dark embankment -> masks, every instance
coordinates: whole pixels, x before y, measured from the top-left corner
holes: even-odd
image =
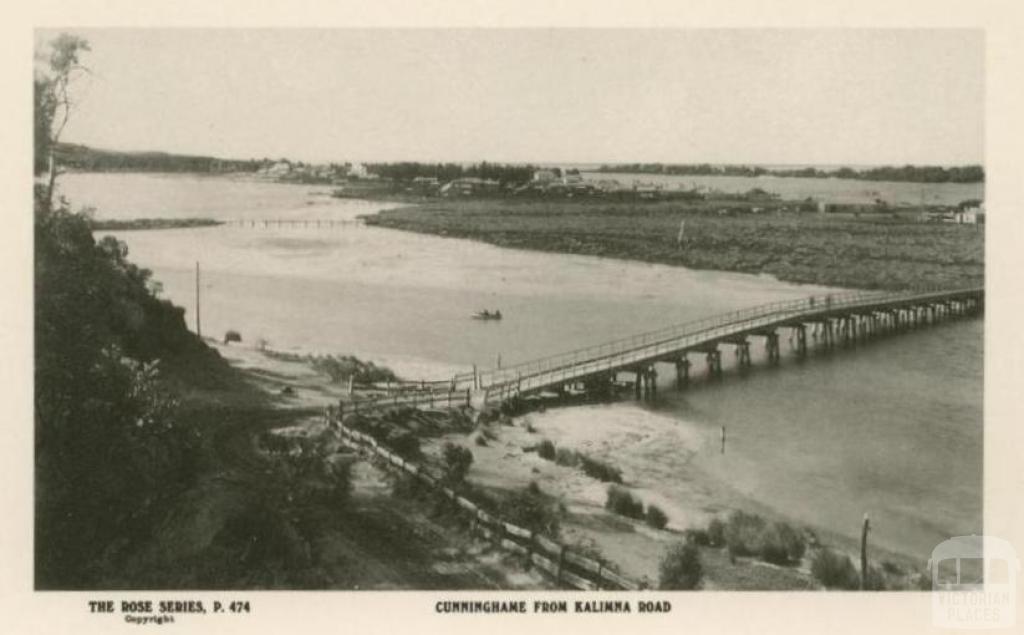
[[[766,203],[746,201],[548,201],[532,199],[475,200],[443,201],[384,211],[365,220],[368,224],[437,235],[475,239],[505,247],[619,258],[705,269],[770,274],[785,281],[867,289],[901,289],[930,285],[953,287],[983,284],[984,272],[984,227],[919,222],[916,211],[852,215],[797,212],[798,205],[777,201]],[[681,220],[686,222],[682,244],[678,241]]]
[[[220,357],[186,330],[182,310],[154,296],[149,289],[149,272],[129,263],[125,247],[110,237],[96,243],[87,219],[63,207],[51,208],[44,196],[37,194],[35,213],[35,274],[36,584],[38,588],[89,588],[107,577],[122,556],[148,537],[163,507],[195,482],[202,459],[200,433],[180,415],[182,387],[202,383],[227,390],[233,389],[231,373]]]

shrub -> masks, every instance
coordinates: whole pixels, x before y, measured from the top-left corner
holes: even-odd
[[[690,590],[699,588],[703,573],[700,561],[698,548],[692,544],[678,543],[670,548],[661,562],[659,568],[659,588],[663,590]]]
[[[659,530],[664,528],[667,524],[668,519],[664,511],[655,505],[651,504],[647,506],[646,517],[646,521],[647,525]]]
[[[737,509],[730,515],[725,528],[724,536],[731,555],[756,555],[761,552],[763,544],[763,534],[766,524],[763,518],[755,514],[750,514]]]
[[[798,562],[802,559],[806,546],[805,541],[799,532],[786,523],[775,522],[771,524],[762,535],[762,545],[760,553],[762,559],[768,562],[781,565],[785,565]]]
[[[642,519],[644,516],[644,507],[642,502],[636,499],[626,490],[613,485],[608,488],[605,508],[617,514],[636,519]]]
[[[534,532],[543,534],[553,537],[557,537],[559,532],[559,524],[557,508],[548,504],[535,482],[525,489],[514,493],[501,504],[498,513],[509,522]]]
[[[392,495],[402,498],[415,500],[425,498],[430,492],[430,488],[418,478],[410,474],[402,473],[394,482],[392,486]]]
[[[397,381],[397,376],[390,369],[378,366],[372,362],[365,362],[353,356],[338,356],[327,355],[323,356],[309,356],[308,360],[314,369],[327,375],[336,383],[345,383],[351,376],[355,383],[368,384]]]
[[[684,535],[688,543],[700,546],[710,546],[710,539],[707,531],[700,529],[689,528],[684,531]]]
[[[586,474],[603,482],[623,483],[621,471],[610,465],[591,458],[581,453],[577,453],[578,458],[583,470]]]
[[[882,591],[886,589],[886,585],[885,576],[879,568],[869,565],[867,572],[864,589],[870,591]]]
[[[234,330],[227,330],[224,336],[223,343],[227,344],[231,342],[242,342],[242,338],[239,332]]]
[[[393,429],[387,435],[385,443],[390,447],[392,451],[405,459],[414,459],[419,457],[421,453],[420,446],[420,440],[414,435],[408,431]]]
[[[820,550],[813,559],[811,565],[811,571],[815,578],[829,589],[843,589],[850,590],[859,589],[859,576],[850,558],[844,554],[839,554],[826,548]]]
[[[544,439],[537,447],[538,456],[543,459],[551,461],[555,460],[556,452],[554,444],[549,440]]]
[[[576,452],[567,448],[558,448],[554,459],[557,464],[569,467],[573,467],[577,466],[579,462],[579,458]]]
[[[443,446],[443,480],[449,484],[454,485],[462,483],[473,461],[473,456],[471,451],[467,448],[448,442]]]
[[[725,543],[725,524],[720,518],[713,518],[709,523],[707,528],[708,544],[714,547],[722,547]]]

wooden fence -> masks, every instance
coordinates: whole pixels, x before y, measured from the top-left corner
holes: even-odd
[[[539,570],[559,584],[581,590],[643,590],[645,585],[614,572],[602,563],[575,552],[571,548],[545,536],[508,522],[487,512],[468,499],[459,495],[422,466],[404,459],[387,448],[370,435],[344,425],[334,407],[328,407],[326,415],[328,427],[338,433],[341,441],[350,447],[374,454],[398,470],[411,475],[452,501],[471,522],[472,530],[505,550],[524,556]]]

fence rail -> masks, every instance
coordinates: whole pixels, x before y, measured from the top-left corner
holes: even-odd
[[[645,589],[645,585],[610,569],[603,563],[574,552],[572,548],[548,537],[518,526],[486,512],[468,499],[459,495],[423,466],[403,458],[384,447],[373,437],[345,425],[337,410],[329,406],[325,415],[329,428],[337,432],[342,440],[351,447],[372,453],[396,469],[406,472],[449,499],[471,520],[474,531],[504,549],[527,557],[532,564],[558,584],[582,590],[626,590],[635,591]]]

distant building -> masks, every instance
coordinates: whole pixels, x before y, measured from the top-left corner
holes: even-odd
[[[535,170],[532,179],[536,182],[545,183],[552,182],[558,179],[558,176],[554,170],[546,169]]]
[[[370,173],[364,164],[360,163],[353,163],[348,170],[348,176],[352,178],[363,179],[370,177]]]
[[[441,196],[467,196],[500,191],[500,184],[498,181],[478,178],[474,177],[466,177],[453,180],[441,187],[440,192]]]
[[[279,177],[287,175],[292,171],[292,166],[290,162],[286,160],[282,160],[275,163],[266,168],[266,176]]]
[[[974,224],[983,223],[985,214],[983,201],[971,201],[960,205],[953,215],[954,222],[961,224]]]

